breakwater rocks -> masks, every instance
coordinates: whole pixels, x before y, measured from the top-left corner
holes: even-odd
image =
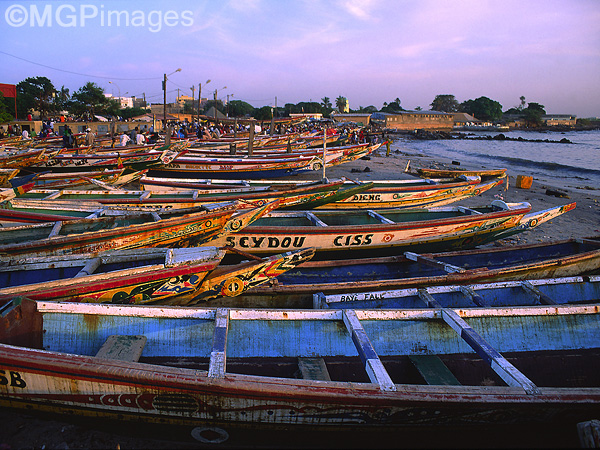
[[[406,137],[410,137],[414,139],[423,140],[461,139],[468,140],[486,140],[509,141],[531,142],[544,143],[550,143],[573,144],[568,138],[563,138],[559,140],[543,139],[526,139],[522,137],[513,138],[500,133],[494,136],[490,135],[486,136],[477,135],[469,133],[462,133],[439,131],[416,130],[415,132],[407,134]]]

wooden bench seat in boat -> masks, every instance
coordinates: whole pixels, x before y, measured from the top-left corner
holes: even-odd
[[[147,340],[146,336],[140,335],[110,335],[95,356],[101,358],[118,360],[122,361],[137,362],[140,358]]]

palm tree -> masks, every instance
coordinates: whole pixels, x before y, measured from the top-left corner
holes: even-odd
[[[339,95],[336,99],[336,106],[339,112],[344,112],[347,106],[347,101],[346,97],[340,96]]]

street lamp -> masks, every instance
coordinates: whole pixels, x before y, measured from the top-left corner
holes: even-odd
[[[199,83],[199,87],[198,106],[197,113],[198,117],[198,121],[200,121],[199,117],[200,113],[201,95],[201,89],[202,85],[203,84]],[[205,82],[205,86],[206,85],[212,81],[209,79]]]
[[[235,95],[233,94],[227,94],[227,105],[226,114],[228,118],[229,116],[229,99],[230,95],[232,97]]]
[[[165,72],[164,77],[162,84],[162,87],[164,92],[163,103],[163,110],[164,114],[163,119],[163,129],[166,129],[166,89],[167,77],[173,74],[182,70],[183,69],[179,68],[178,69],[171,73],[167,75]]]
[[[109,81],[109,84],[115,84],[113,85],[117,86],[119,94],[119,100],[121,96],[120,93],[120,88],[117,84],[112,81]]]
[[[214,94],[214,98],[215,106],[214,104],[215,110],[214,116],[215,120],[215,123],[217,123],[217,89],[215,89]],[[223,90],[227,88],[227,86],[222,87],[224,88],[220,88]]]

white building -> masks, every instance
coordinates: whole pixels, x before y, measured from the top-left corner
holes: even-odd
[[[115,97],[114,98],[112,94],[104,93],[105,97],[113,99],[119,102],[120,102],[120,107],[121,109],[126,108],[133,108],[134,104],[134,101],[132,97]]]

